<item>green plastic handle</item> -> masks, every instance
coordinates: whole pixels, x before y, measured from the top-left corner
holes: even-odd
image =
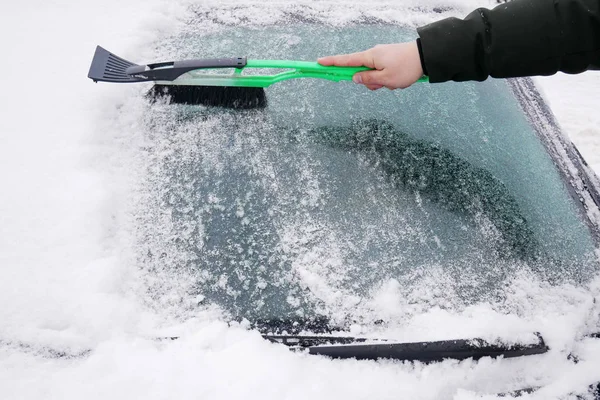
[[[273,84],[284,80],[300,78],[316,78],[339,82],[352,80],[353,75],[360,71],[372,70],[367,67],[355,67],[325,66],[321,65],[316,62],[285,60],[247,60],[246,66],[242,68],[236,68],[234,75],[219,75],[202,73],[203,70],[194,70],[189,73],[190,78],[183,78],[170,82],[170,84],[207,86],[261,87],[264,88]],[[243,71],[250,68],[259,69],[287,69],[290,70],[272,75],[242,75]],[[422,82],[427,82],[429,77],[423,76],[417,81]]]

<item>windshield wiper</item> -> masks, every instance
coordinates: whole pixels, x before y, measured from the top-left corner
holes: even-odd
[[[385,358],[404,361],[435,362],[450,359],[462,360],[471,358],[475,360],[485,357],[490,357],[494,358],[502,356],[506,358],[542,354],[549,350],[540,334],[536,332],[537,342],[530,344],[518,344],[510,345],[491,343],[479,338],[437,341],[427,342],[397,343],[383,339],[378,340],[363,338],[328,336],[278,335],[262,335],[265,339],[286,345],[295,350],[305,350],[310,354],[327,356],[333,358],[343,359],[354,358],[360,360],[374,360]]]

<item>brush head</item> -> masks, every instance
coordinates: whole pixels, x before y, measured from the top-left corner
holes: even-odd
[[[170,85],[155,84],[146,95],[153,100],[161,99],[165,99],[171,104],[203,105],[236,109],[253,109],[266,107],[267,101],[264,88],[254,87],[237,87],[215,86]]]

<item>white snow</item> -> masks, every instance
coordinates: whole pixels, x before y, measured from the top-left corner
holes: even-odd
[[[135,59],[146,59],[158,39],[179,26],[189,2],[149,0],[38,1],[4,3],[0,17],[0,84],[0,386],[0,399],[283,399],[393,399],[472,399],[522,387],[547,385],[543,390],[525,398],[548,399],[562,396],[600,380],[600,342],[592,340],[575,341],[587,327],[597,321],[598,310],[593,298],[600,290],[600,281],[587,290],[566,285],[553,288],[528,276],[516,279],[505,305],[478,304],[455,313],[438,307],[423,309],[400,296],[393,280],[373,299],[373,305],[393,316],[397,307],[413,307],[413,316],[404,327],[385,333],[400,340],[431,340],[478,336],[493,340],[499,336],[516,341],[531,341],[531,332],[540,330],[553,350],[542,356],[508,360],[452,361],[429,365],[380,362],[339,361],[289,352],[286,348],[266,342],[243,326],[228,327],[210,310],[198,311],[194,317],[180,323],[146,302],[145,283],[129,250],[133,188],[136,182],[136,163],[131,143],[139,140],[137,113],[129,118],[116,112],[138,89],[94,84],[85,77],[96,43]],[[600,117],[595,108],[600,76],[592,73],[579,76],[559,76],[537,79],[560,122],[589,162],[600,171]],[[392,11],[395,1],[348,2],[347,12],[336,2],[312,1],[300,3],[313,5],[331,18],[347,18],[356,9],[372,8],[372,12],[402,18]],[[276,2],[253,2],[257,18],[277,18]],[[492,2],[453,0],[457,17],[480,5],[493,6]],[[53,359],[48,348],[81,357]],[[437,17],[427,14],[408,22],[421,25]],[[579,365],[565,360],[571,350],[582,356]],[[225,2],[198,0],[195,5],[208,8]],[[155,341],[155,337],[179,335],[182,339]],[[359,325],[352,332],[367,334]],[[429,0],[425,4],[443,3]]]
[[[571,75],[561,73],[550,77],[537,77],[536,81],[553,111],[560,125],[574,143],[586,161],[596,172],[600,174],[600,113],[593,110],[595,101],[600,89],[600,75],[592,72],[587,74]]]

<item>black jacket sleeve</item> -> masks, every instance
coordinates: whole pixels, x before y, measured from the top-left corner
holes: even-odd
[[[514,0],[490,10],[483,8],[477,9],[464,19],[449,18],[418,28],[422,61],[431,82],[478,80],[483,81],[489,76],[500,78],[541,75],[551,75],[557,72],[578,73],[590,69],[600,69],[600,0]]]

